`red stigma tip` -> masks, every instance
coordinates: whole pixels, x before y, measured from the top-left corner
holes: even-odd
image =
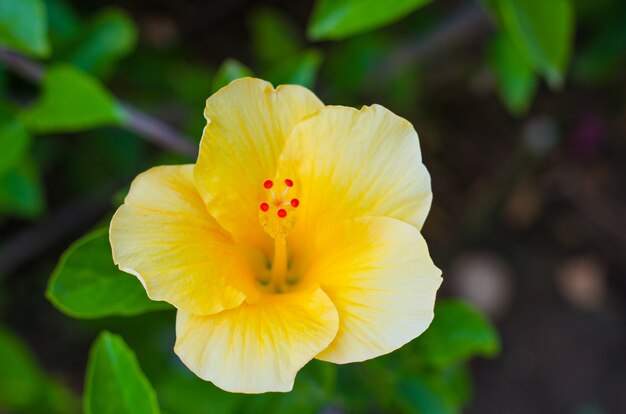
[[[282,218],[286,217],[287,213],[285,209],[279,209],[277,212],[278,217]]]
[[[264,188],[268,189],[272,188],[273,184],[273,181],[271,180],[265,180],[263,184]]]
[[[265,202],[264,202],[260,204],[260,209],[265,212],[267,212],[269,209],[269,204]]]
[[[297,198],[293,198],[295,199],[292,199],[290,203],[292,207],[296,208],[297,207],[299,206],[299,200]]]
[[[290,179],[285,179],[285,185],[288,187],[292,187],[293,185],[293,181]]]

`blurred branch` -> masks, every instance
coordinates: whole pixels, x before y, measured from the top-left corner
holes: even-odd
[[[115,188],[108,188],[85,198],[77,200],[62,207],[52,213],[39,222],[8,239],[0,248],[0,278],[14,271],[38,255],[45,252],[51,247],[66,240],[71,236],[78,233],[91,225],[106,213],[111,208],[111,198],[114,193]],[[127,113],[127,121],[123,127],[136,133],[146,140],[164,148],[194,158],[197,154],[197,146],[192,141],[161,121],[146,114],[130,104],[118,101]],[[33,83],[40,84],[45,76],[45,67],[19,54],[0,48],[0,61],[6,68]]]
[[[472,1],[465,3],[452,13],[439,25],[424,35],[410,38],[389,53],[388,57],[380,62],[372,72],[372,80],[390,77],[403,68],[413,63],[422,61],[438,53],[449,51],[451,47],[457,46],[485,33],[491,29],[492,24],[489,17],[481,6]]]
[[[194,158],[197,156],[197,146],[191,140],[161,121],[145,113],[128,103],[122,101],[118,101],[127,113],[127,120],[123,127],[137,134],[146,140],[164,148]],[[0,60],[5,67],[29,81],[38,84],[42,82],[45,72],[43,66],[23,56],[2,48],[0,48]]]
[[[0,248],[0,280],[38,255],[47,251],[50,247],[66,241],[72,236],[79,236],[82,230],[92,225],[105,214],[111,207],[111,199],[118,187],[108,186],[82,199],[76,200],[60,208],[32,226],[9,238]]]

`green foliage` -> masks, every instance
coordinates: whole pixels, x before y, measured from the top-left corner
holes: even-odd
[[[44,3],[40,0],[0,0],[0,44],[17,50],[29,55],[37,57],[46,57],[50,52],[50,48],[47,36],[47,27],[45,7]]]
[[[0,176],[0,213],[5,213],[19,217],[30,219],[39,216],[43,211],[45,206],[42,186],[37,164],[36,165],[28,156],[17,165],[11,168]]]
[[[294,55],[301,49],[301,45],[295,25],[285,16],[281,13],[272,9],[266,8],[260,8],[253,12],[250,18],[251,37],[253,50],[258,61],[265,66],[270,65],[283,59]]]
[[[46,0],[47,21],[48,21],[50,40],[56,55],[67,43],[77,36],[80,28],[80,22],[78,17],[72,9],[67,4],[64,0]]]
[[[84,408],[85,414],[147,414],[160,412],[155,392],[148,380],[141,370],[134,353],[126,344],[121,337],[104,331],[96,340],[90,352],[85,384]]]
[[[322,56],[320,52],[316,50],[308,50],[278,62],[264,73],[263,77],[275,85],[286,84],[298,84],[309,88],[313,88],[318,70],[322,62]]]
[[[435,317],[431,325],[426,332],[416,340],[412,351],[422,359],[427,365],[438,368],[444,368],[474,356],[480,355],[490,357],[495,356],[499,351],[500,346],[498,336],[495,330],[487,320],[478,312],[463,302],[455,300],[440,300],[435,309]]]
[[[8,171],[18,165],[25,157],[30,146],[31,138],[27,131],[17,117],[17,111],[11,107],[0,102],[0,150],[0,177]]]
[[[414,376],[408,376],[401,380],[398,388],[399,404],[403,412],[421,414],[448,414],[459,413],[468,400],[471,390],[470,378],[466,368],[462,365],[455,365],[441,372],[424,372]]]
[[[137,33],[133,22],[124,11],[117,9],[108,9],[98,14],[92,22],[79,33],[80,42],[70,55],[69,60],[74,66],[98,76],[108,76],[119,59],[133,50],[136,42]]]
[[[53,414],[74,413],[78,411],[76,398],[61,384],[46,376],[38,365],[30,351],[20,339],[4,328],[0,326],[0,412],[6,409],[12,412],[46,413]]]
[[[225,86],[234,80],[244,77],[254,76],[251,70],[240,62],[234,59],[227,59],[222,63],[215,76],[212,83],[212,90],[214,92]]]
[[[23,120],[29,129],[38,132],[72,132],[100,126],[123,123],[125,119],[125,113],[110,94],[93,78],[87,74],[69,65],[60,64],[52,67],[48,70],[44,79],[42,96],[35,104],[23,113]]]
[[[390,2],[375,0],[317,0],[308,29],[308,36],[314,40],[332,39],[336,40],[345,38],[355,34],[383,26],[401,18],[413,11],[428,4],[431,0],[397,0]]]
[[[497,15],[501,16],[502,24],[512,39],[533,64],[536,71],[543,75],[553,87],[559,86],[563,81],[571,55],[573,43],[574,19],[573,8],[569,0],[496,0],[491,2],[497,6]]]
[[[526,112],[535,94],[538,82],[533,70],[532,64],[527,58],[512,41],[506,33],[501,32],[496,34],[489,47],[489,62],[496,76],[498,90],[502,99],[510,112],[516,115]]]
[[[626,20],[626,9],[617,10],[607,16],[603,16],[599,24],[602,28],[592,35],[588,43],[583,46],[574,63],[574,79],[584,82],[602,82],[611,79],[612,74],[619,73],[626,60],[626,56],[623,52],[626,48],[626,26],[624,23]]]
[[[46,294],[48,298],[59,310],[73,317],[90,319],[117,315],[128,316],[155,310],[168,309],[170,305],[150,300],[147,296],[145,290],[137,278],[119,270],[112,260],[111,248],[109,242],[107,229],[99,229],[78,240],[65,252],[50,279]]]

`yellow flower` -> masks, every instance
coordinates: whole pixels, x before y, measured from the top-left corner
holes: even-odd
[[[430,324],[441,271],[434,266],[420,232],[432,199],[429,174],[422,163],[418,137],[410,123],[378,105],[358,109],[324,105],[311,91],[299,86],[281,86],[276,89],[263,80],[245,78],[232,83],[209,98],[205,109],[206,124],[196,165],[158,166],[138,176],[111,223],[110,236],[114,259],[119,268],[138,277],[151,299],[168,301],[177,308],[175,352],[195,374],[227,391],[251,393],[291,390],[297,371],[313,358],[340,364],[366,360],[395,350],[421,334]]]

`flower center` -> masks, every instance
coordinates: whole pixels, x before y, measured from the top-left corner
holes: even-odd
[[[274,256],[271,265],[270,280],[260,282],[268,286],[274,291],[278,293],[285,292],[290,284],[287,279],[288,263],[288,256],[286,238],[295,225],[295,210],[299,205],[299,199],[289,197],[289,192],[293,187],[295,182],[288,178],[284,180],[284,187],[280,193],[275,192],[275,183],[269,179],[264,181],[263,186],[267,191],[268,197],[259,206],[259,221],[265,232],[271,236],[274,240]]]

